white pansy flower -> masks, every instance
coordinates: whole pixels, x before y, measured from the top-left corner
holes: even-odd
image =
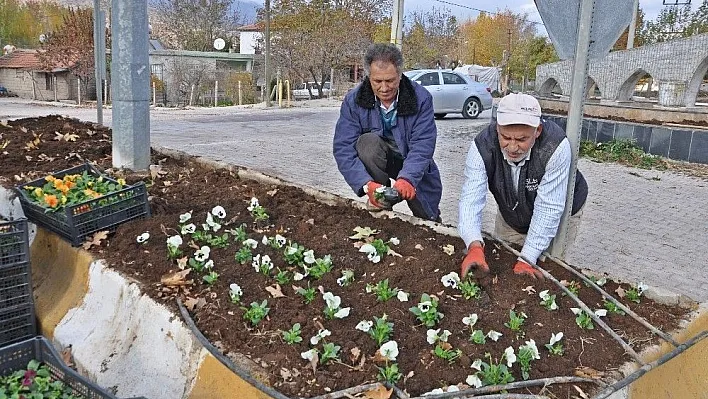
[[[468,375],[467,380],[466,378],[465,382],[472,387],[477,388],[478,388],[482,386],[482,382],[476,374],[472,374],[474,375]]]
[[[210,259],[204,265],[204,267],[208,269],[212,269],[214,265],[214,261]]]
[[[367,256],[368,260],[372,262],[373,263],[379,263],[381,258],[380,259],[380,255],[377,254],[379,253],[374,252],[372,253],[368,253]]]
[[[450,287],[454,289],[456,289],[457,288],[459,283],[460,283],[460,279],[458,273],[453,271],[443,276],[441,279],[442,284],[446,287]]]
[[[349,317],[348,316],[350,312],[350,307],[345,307],[347,308],[342,308],[337,311],[334,315],[335,318],[337,318],[341,319],[347,317]]]
[[[299,272],[295,272],[293,276],[293,280],[296,281],[300,281],[304,279],[305,275]]]
[[[407,302],[409,298],[409,294],[401,290],[399,290],[397,294],[397,299],[401,302]]]
[[[539,297],[544,301],[550,299],[549,290],[544,290],[540,292],[539,293]]]
[[[136,241],[139,243],[143,243],[147,241],[150,237],[150,233],[149,232],[145,232],[136,237]]]
[[[607,310],[605,309],[598,309],[594,311],[595,315],[599,317],[605,317],[607,314]]]
[[[243,293],[241,287],[237,284],[233,283],[229,285],[230,291],[230,293],[233,295],[242,296]]]
[[[175,247],[179,247],[183,242],[182,237],[178,235],[177,235],[169,237],[166,241],[167,245],[177,248]]]
[[[253,209],[259,206],[259,202],[257,198],[253,197],[252,197],[250,201],[250,204],[247,208],[248,212],[253,211]]]
[[[243,245],[251,248],[252,249],[256,249],[258,244],[257,240],[251,239],[250,238],[242,242]]]
[[[445,393],[442,388],[436,388],[431,391],[424,393],[420,396],[428,396],[440,394]]]
[[[286,247],[285,251],[285,255],[287,255],[289,256],[294,254],[298,252],[298,250],[297,246],[290,245]]]
[[[507,363],[507,367],[512,367],[512,366],[516,361],[516,355],[515,355],[513,347],[510,346],[505,349],[504,354]]]
[[[395,361],[399,353],[398,345],[396,341],[389,341],[381,345],[379,349],[379,353],[386,359],[391,361]]]
[[[312,361],[317,352],[317,350],[313,348],[305,352],[302,352],[301,355],[302,358],[308,361]]]
[[[283,247],[286,243],[287,241],[285,237],[279,234],[276,234],[275,238],[275,242],[279,248]]]
[[[308,250],[303,253],[304,257],[304,262],[308,264],[312,264],[315,263],[316,259],[313,250]]]
[[[474,313],[464,317],[463,316],[462,323],[470,327],[473,327],[476,323],[478,320],[478,315],[475,313]]]
[[[426,301],[419,303],[417,306],[420,311],[424,313],[427,313],[430,309],[432,305],[433,304],[429,301]]]
[[[252,258],[252,265],[257,273],[258,272],[260,271],[260,266],[261,262],[260,261],[261,256],[262,255],[258,254]]]
[[[490,330],[487,334],[486,336],[491,339],[491,340],[496,342],[503,334],[494,330]]]
[[[438,337],[441,342],[447,342],[449,337],[450,337],[451,333],[449,330],[444,330],[442,334],[438,335],[440,336]]]
[[[181,232],[183,234],[193,234],[196,230],[196,226],[192,223],[191,223],[182,227]]]
[[[649,288],[645,283],[641,282],[639,282],[636,287],[638,292],[640,295]]]
[[[369,332],[369,331],[373,325],[373,322],[368,320],[363,320],[359,322],[355,328],[358,330],[365,332]]]
[[[606,277],[603,277],[595,281],[596,285],[601,286],[605,285],[607,281]]]
[[[583,311],[579,308],[571,308],[570,310],[576,315],[580,315],[582,312]]]
[[[191,219],[192,215],[192,213],[191,212],[187,212],[185,213],[180,215],[179,218],[180,223],[184,223]]]
[[[398,245],[400,244],[400,240],[396,237],[392,237],[389,241],[390,243],[394,245]]]
[[[330,331],[326,329],[320,329],[316,335],[312,337],[311,337],[310,341],[312,345],[317,345],[320,341],[326,337],[331,335]]]
[[[333,293],[331,292],[326,292],[323,294],[323,298],[326,303],[327,307],[331,309],[338,309],[341,304],[341,297],[333,295]]]
[[[215,206],[211,211],[212,214],[220,219],[224,219],[226,217],[226,213],[225,209],[221,206]]]
[[[447,387],[447,392],[459,392],[460,390],[458,386],[456,385],[451,385]]]
[[[560,332],[556,334],[552,334],[551,337],[549,344],[552,346],[556,343],[560,341],[563,337],[563,332]]]
[[[264,235],[261,241],[263,243],[261,244],[267,245],[269,241],[268,237]]]
[[[370,243],[366,243],[359,248],[359,252],[366,253],[377,252],[375,247],[371,244]]]
[[[428,329],[426,334],[427,336],[427,342],[432,345],[438,340],[438,334],[440,331],[440,329]]]
[[[338,277],[336,281],[339,286],[343,286],[345,284],[347,280],[346,276]]]
[[[472,363],[471,367],[476,370],[481,371],[482,360],[481,359],[477,359]]]
[[[532,339],[528,341],[527,340],[523,347],[524,347],[531,351],[533,358],[537,360],[540,359],[540,355],[534,340]]]
[[[200,249],[195,252],[194,256],[195,260],[199,262],[203,262],[207,260],[209,258],[210,252],[210,248],[207,246],[202,246]]]

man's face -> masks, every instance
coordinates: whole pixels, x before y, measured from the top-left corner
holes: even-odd
[[[401,77],[394,64],[388,62],[376,61],[370,65],[370,74],[369,79],[374,93],[382,102],[389,103],[395,100],[397,95]]]
[[[518,125],[507,125],[505,126],[497,125],[497,133],[501,149],[509,160],[517,162],[523,159],[534,145],[536,138],[538,138],[542,130],[541,124],[536,128],[526,125],[516,124]]]

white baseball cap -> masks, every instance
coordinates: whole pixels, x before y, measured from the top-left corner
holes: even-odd
[[[511,93],[501,99],[497,108],[497,123],[502,126],[509,125],[519,124],[537,127],[540,125],[541,109],[539,102],[532,96],[520,93]]]

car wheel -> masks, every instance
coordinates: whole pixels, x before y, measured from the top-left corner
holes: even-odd
[[[468,98],[465,102],[463,107],[462,114],[464,118],[473,119],[477,118],[482,111],[481,103],[475,98]]]
[[[435,119],[440,119],[444,118],[447,114],[445,113],[435,113],[434,115]]]

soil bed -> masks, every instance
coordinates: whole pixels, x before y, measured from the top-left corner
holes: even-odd
[[[436,388],[463,383],[475,370],[469,367],[475,359],[485,359],[487,351],[497,360],[508,346],[517,347],[534,338],[542,358],[532,363],[530,378],[573,375],[577,367],[587,367],[610,374],[629,359],[619,345],[596,325],[594,330],[579,329],[570,308],[577,305],[550,282],[539,282],[512,274],[513,256],[492,242],[486,246],[487,258],[496,282],[486,287],[480,299],[464,300],[456,290],[442,286],[441,276],[459,269],[464,244],[461,240],[395,219],[378,219],[363,211],[344,206],[326,206],[297,188],[264,184],[239,178],[227,170],[211,170],[190,162],[153,155],[153,164],[161,164],[164,174],[157,176],[116,172],[130,183],[143,179],[148,185],[153,217],[120,226],[103,245],[90,248],[97,258],[105,258],[111,266],[141,283],[146,293],[174,310],[177,294],[184,300],[203,298],[205,302],[194,307],[192,315],[202,333],[226,355],[244,354],[263,374],[270,384],[285,395],[308,397],[377,380],[378,369],[371,358],[378,348],[370,336],[354,328],[361,321],[386,314],[394,326],[392,338],[399,344],[398,367],[404,376],[397,385],[414,396]],[[276,283],[274,279],[255,272],[250,262],[240,266],[233,258],[241,246],[230,239],[228,248],[211,248],[210,258],[219,277],[211,287],[202,281],[203,273],[191,272],[194,284],[179,292],[159,284],[163,274],[179,271],[176,262],[167,260],[166,237],[177,234],[179,215],[192,210],[192,222],[200,228],[208,212],[217,204],[226,209],[228,223],[219,233],[246,223],[248,236],[259,243],[253,254],[270,255],[276,268],[289,269],[281,251],[261,244],[262,237],[280,234],[314,252],[318,258],[330,254],[335,268],[320,280],[312,280],[310,284],[341,296],[342,307],[352,307],[348,318],[328,320],[322,315],[325,304],[319,291],[313,303],[305,305],[300,295],[295,295],[292,284],[306,288],[308,279],[281,285],[284,297],[274,298],[264,289]],[[1,157],[3,186],[11,187],[18,183],[14,175],[25,181],[90,160],[102,168],[110,168],[110,131],[76,121],[52,117],[10,121],[11,127],[0,126],[0,142],[10,140]],[[426,329],[408,309],[418,303],[421,293],[435,294],[441,301],[438,310],[446,315],[435,328],[451,330],[450,344],[464,354],[452,364],[431,354],[434,347],[426,342]],[[401,257],[387,255],[377,265],[370,262],[349,237],[357,226],[367,226],[380,231],[376,238],[399,238],[400,244],[392,247]],[[643,298],[638,305],[625,299],[621,301],[663,331],[673,331],[688,312],[684,308],[661,306]],[[309,340],[322,325],[333,333],[325,340],[341,346],[340,362],[318,367],[315,374],[300,354],[311,348]],[[646,329],[626,316],[608,315],[604,320],[637,350],[658,342]],[[243,309],[229,300],[229,285],[236,282],[243,290],[242,305],[268,300],[269,316],[254,329],[243,320]],[[502,332],[502,338],[479,346],[468,340],[470,332],[461,320],[472,312],[480,316],[475,328]],[[409,302],[399,302],[396,298],[380,303],[364,287],[382,280],[410,294]],[[505,327],[511,309],[527,313],[522,339]],[[268,226],[257,226],[247,208],[252,197],[256,197],[270,216]],[[572,386],[551,386],[547,388],[523,389],[519,393],[544,393],[563,398],[578,394]],[[548,311],[540,305],[539,296],[523,290],[530,285],[537,292],[547,289],[557,296],[558,311]],[[563,331],[564,356],[550,356],[544,346],[553,334]],[[602,309],[601,295],[581,284],[579,297],[592,309]],[[289,330],[295,322],[301,324],[303,341],[294,345],[284,343],[279,330]],[[544,265],[559,280],[580,281],[557,265]],[[342,288],[336,282],[344,268],[354,270],[355,282]],[[73,132],[80,137],[74,142],[52,140],[55,129],[61,133]],[[354,347],[367,357],[359,372],[352,369],[361,362],[349,359]],[[43,135],[37,149],[28,151],[23,148],[33,133]],[[138,244],[135,237],[146,231],[152,236],[145,244]],[[518,362],[511,367],[515,380],[522,380]],[[606,291],[614,293],[619,284],[607,282]],[[449,256],[442,247],[453,245],[455,253]],[[185,244],[181,247],[189,256],[195,251]],[[592,391],[595,385],[581,384],[583,391]],[[40,153],[55,160],[40,161]]]

